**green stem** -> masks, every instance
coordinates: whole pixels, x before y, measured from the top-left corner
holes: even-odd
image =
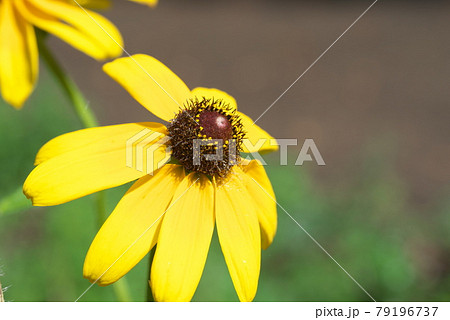
[[[97,219],[98,229],[102,226],[106,219],[106,199],[104,190],[96,193],[96,201],[97,215]]]
[[[146,279],[150,280],[151,273],[151,269],[155,253],[156,249],[156,245],[150,250],[149,254],[149,258],[148,273],[148,278]],[[150,302],[154,302],[154,297],[153,297],[151,288],[149,284],[147,284],[147,290],[146,301]]]
[[[98,122],[93,111],[89,108],[89,104],[76,84],[63,69],[46,45],[45,40],[46,37],[44,33],[42,36],[38,36],[39,51],[44,61],[70,101],[74,111],[82,124],[86,128],[94,127],[98,126]],[[96,192],[96,207],[98,227],[99,229],[101,227],[106,219],[106,201],[104,192]],[[114,291],[118,300],[121,301],[131,301],[130,290],[126,279],[122,278],[113,285]]]
[[[98,126],[98,122],[93,112],[89,107],[89,104],[75,83],[62,68],[46,45],[45,40],[39,37],[39,52],[52,73],[58,81],[67,96],[71,102],[74,111],[84,127],[89,128]]]
[[[130,294],[129,286],[127,281],[126,278],[121,278],[121,279],[114,283],[113,287],[115,294],[117,298],[120,302],[131,302],[132,300]]]
[[[22,186],[21,186],[11,193],[5,196],[0,198],[0,216],[8,214],[22,211],[26,209],[31,208],[31,204],[30,200],[25,197],[23,193]]]

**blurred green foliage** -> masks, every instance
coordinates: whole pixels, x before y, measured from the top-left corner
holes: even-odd
[[[312,166],[295,167],[271,165],[267,170],[274,186],[278,202],[353,276],[379,301],[409,300],[438,300],[445,301],[450,299],[449,253],[450,247],[450,201],[442,195],[431,212],[418,212],[411,206],[407,188],[396,175],[390,150],[386,153],[375,144],[364,151],[364,165],[341,189],[325,191],[316,184],[309,171]],[[84,257],[97,229],[93,197],[89,196],[66,204],[53,207],[21,210],[21,206],[8,208],[15,212],[0,214],[0,280],[7,289],[5,296],[7,301],[73,301],[87,289],[90,283],[81,277]],[[279,229],[273,245],[262,253],[261,277],[256,301],[370,301],[364,293],[283,211],[278,210]],[[0,199],[12,193],[21,198],[17,191],[32,168],[35,154],[43,143],[62,133],[78,129],[79,124],[56,86],[46,79],[41,79],[39,88],[21,112],[0,103]],[[193,301],[238,301],[215,234],[202,279]],[[133,301],[145,301],[148,262],[144,258],[127,276]],[[116,301],[112,287],[99,287],[94,285],[80,301]],[[129,185],[107,191],[107,211],[111,211]],[[276,165],[276,155],[267,159]]]

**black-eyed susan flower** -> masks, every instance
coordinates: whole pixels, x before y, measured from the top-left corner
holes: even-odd
[[[109,1],[99,0],[0,0],[0,89],[4,100],[17,109],[21,108],[33,90],[38,76],[39,56],[35,28],[43,30],[58,37],[77,49],[96,59],[101,60],[121,56],[123,43],[121,35],[115,26],[108,20],[99,14],[79,6],[84,5],[95,8],[102,8],[108,5]],[[137,2],[152,5],[156,5],[156,0],[133,0]]]
[[[273,189],[263,167],[257,160],[242,160],[238,152],[274,151],[277,147],[270,144],[271,136],[252,122],[249,117],[238,111],[235,99],[221,90],[201,87],[189,90],[185,83],[157,59],[144,55],[136,55],[129,58],[120,58],[104,66],[105,72],[118,82],[139,102],[151,112],[163,120],[168,121],[169,125],[148,122],[124,124],[86,129],[62,135],[50,141],[41,148],[36,159],[37,167],[31,172],[24,185],[24,192],[36,206],[57,205],[105,189],[113,187],[138,179],[123,197],[97,234],[88,251],[83,269],[84,277],[103,286],[113,283],[123,276],[132,268],[157,244],[151,271],[150,285],[156,301],[190,301],[201,278],[214,228],[216,227],[221,247],[236,291],[241,301],[251,301],[256,293],[260,269],[261,248],[268,248],[275,234],[277,223]],[[135,165],[125,165],[131,152],[138,162],[145,148],[152,148],[152,163],[144,170],[137,170]],[[232,160],[205,160],[219,147],[213,143],[221,139],[223,154],[232,155],[232,144],[238,149]],[[194,141],[206,142],[200,150],[199,161],[195,162]]]

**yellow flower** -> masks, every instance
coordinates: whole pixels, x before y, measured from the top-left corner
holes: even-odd
[[[120,56],[122,52],[123,40],[117,28],[108,20],[102,16],[89,10],[80,8],[77,3],[94,8],[103,8],[109,5],[109,1],[101,0],[80,0],[76,2],[72,0],[0,0],[0,89],[4,100],[16,108],[20,109],[33,90],[38,76],[39,55],[34,27],[41,29],[60,38],[77,49],[96,59],[101,60]],[[135,2],[144,3],[152,6],[156,5],[157,0],[134,0]]]
[[[95,237],[87,254],[84,266],[84,277],[103,286],[117,281],[139,262],[157,242],[156,251],[151,271],[150,284],[156,301],[190,301],[202,275],[214,228],[216,226],[221,247],[238,296],[241,301],[251,301],[256,293],[260,269],[261,247],[265,249],[270,245],[276,232],[277,220],[274,193],[264,168],[258,161],[239,160],[238,155],[235,163],[227,161],[206,161],[203,153],[200,162],[194,165],[192,151],[194,138],[224,138],[223,153],[231,154],[231,143],[236,143],[238,149],[245,152],[272,151],[278,148],[269,144],[270,135],[252,122],[249,117],[238,111],[235,99],[221,90],[201,87],[189,90],[185,83],[157,59],[146,55],[135,55],[130,58],[121,58],[104,65],[105,72],[118,82],[139,102],[152,113],[170,123],[167,127],[162,124],[147,122],[116,125],[86,129],[62,135],[46,143],[38,153],[36,160],[37,167],[30,173],[24,185],[24,192],[36,206],[57,205],[102,190],[113,187],[138,179],[123,197]],[[138,145],[131,153],[139,162],[139,147],[154,147],[153,158],[154,167],[139,171],[125,164],[131,141]],[[261,149],[255,147],[259,139],[265,139]],[[168,154],[172,156],[172,161],[168,163]]]

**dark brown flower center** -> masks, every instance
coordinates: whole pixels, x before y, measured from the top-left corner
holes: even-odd
[[[239,155],[242,149],[242,141],[245,135],[242,129],[242,125],[240,119],[235,110],[221,100],[204,98],[189,100],[184,107],[175,117],[168,126],[172,156],[189,172],[198,172],[206,174],[210,176],[224,177],[229,173],[231,168],[239,161]]]
[[[203,111],[200,115],[198,124],[199,123],[201,127],[201,133],[205,135],[209,138],[216,139],[221,139],[225,141],[232,138],[233,132],[231,124],[227,117],[220,113],[216,111]]]

